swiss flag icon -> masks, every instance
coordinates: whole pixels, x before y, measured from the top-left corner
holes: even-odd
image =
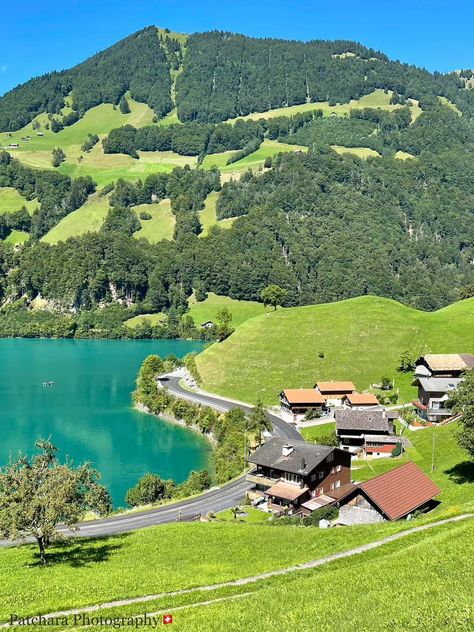
[[[170,614],[165,614],[163,617],[163,624],[172,624],[173,622],[173,616]]]

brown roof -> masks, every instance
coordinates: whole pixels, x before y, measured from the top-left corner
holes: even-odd
[[[347,399],[351,405],[379,405],[379,401],[375,395],[370,393],[351,393],[346,395]]]
[[[266,494],[291,501],[296,499],[308,491],[307,487],[302,488],[294,484],[293,484],[280,481],[268,489],[265,493]]]
[[[319,392],[314,389],[302,389],[284,389],[283,393],[290,404],[325,404],[325,398]]]
[[[349,381],[330,381],[328,382],[318,382],[316,386],[321,393],[328,392],[332,392],[349,393],[355,391],[356,389],[353,383]]]
[[[341,499],[358,487],[352,483],[347,483],[333,490],[332,490],[326,494],[336,500],[340,500]]]
[[[424,357],[425,361],[431,369],[437,371],[450,370],[461,371],[472,368],[472,356],[469,354],[426,354]]]
[[[415,510],[442,492],[423,471],[413,462],[410,462],[358,485],[390,520],[396,520]]]

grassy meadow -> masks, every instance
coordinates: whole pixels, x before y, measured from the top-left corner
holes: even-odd
[[[405,349],[417,356],[427,352],[473,352],[474,299],[461,301],[436,312],[424,312],[410,308],[392,300],[379,297],[365,296],[335,303],[283,309],[272,311],[243,323],[232,336],[222,343],[212,345],[196,357],[204,387],[212,392],[250,402],[254,401],[256,392],[260,392],[261,399],[269,404],[276,404],[279,392],[284,388],[312,387],[317,380],[352,380],[360,391],[368,389],[372,383],[379,383],[383,375],[395,380],[395,388],[400,390],[400,401],[410,401],[417,393],[411,385],[412,375],[397,372],[399,357]]]
[[[90,196],[84,205],[66,216],[43,237],[42,241],[52,244],[67,240],[69,237],[82,235],[88,232],[97,232],[103,224],[109,209],[109,201],[108,196],[100,196],[97,192],[94,195]]]
[[[133,234],[136,239],[144,238],[152,243],[156,243],[164,239],[169,240],[173,240],[174,229],[176,221],[175,217],[171,209],[171,203],[169,199],[165,199],[156,204],[142,204],[133,208],[138,217],[141,212],[148,212],[152,217],[148,220],[140,219],[141,225],[141,229]]]
[[[235,328],[240,326],[246,321],[255,317],[268,313],[271,308],[265,308],[262,303],[247,301],[242,301],[223,296],[217,295],[211,292],[203,302],[196,302],[193,296],[188,301],[190,309],[189,313],[197,325],[203,322],[210,320],[215,321],[217,313],[224,307],[228,309],[232,315],[232,319],[231,326]]]
[[[218,220],[216,214],[216,206],[219,195],[219,192],[211,192],[207,197],[205,201],[205,206],[203,210],[199,212],[199,217],[202,227],[202,233],[199,235],[202,237],[206,236],[212,226],[217,225],[222,228],[230,228],[235,220],[235,218],[227,218],[222,220]]]
[[[375,150],[369,148],[363,147],[348,147],[336,145],[332,145],[331,148],[339,154],[351,154],[363,159],[370,157],[380,157],[380,154]]]
[[[392,94],[391,90],[386,94],[381,88],[371,93],[362,97],[357,100],[353,100],[348,103],[330,106],[328,102],[313,102],[286,107],[278,108],[261,112],[252,113],[248,115],[231,119],[227,122],[233,122],[239,118],[246,120],[253,120],[273,118],[280,116],[291,116],[303,112],[318,110],[322,110],[325,117],[332,115],[348,115],[352,109],[379,108],[389,111],[392,111],[402,106],[398,105],[390,105]],[[409,100],[409,104],[412,109],[412,120],[416,119],[422,111],[417,102],[413,100]]]
[[[30,201],[23,197],[17,190],[12,187],[0,187],[0,214],[15,212],[19,210],[24,206],[26,207],[30,214],[33,212],[38,205],[38,201],[35,199]]]

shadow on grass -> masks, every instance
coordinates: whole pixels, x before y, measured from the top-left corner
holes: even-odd
[[[115,537],[111,543],[108,538],[81,539],[55,543],[51,548],[46,550],[46,567],[59,564],[66,565],[76,568],[85,567],[108,561],[112,555],[122,548],[125,539],[130,534],[123,534]],[[39,567],[43,565],[40,560],[39,551],[34,552],[34,560],[31,566]]]
[[[445,472],[453,481],[460,484],[467,483],[474,483],[474,462],[465,461],[460,463],[445,471]]]

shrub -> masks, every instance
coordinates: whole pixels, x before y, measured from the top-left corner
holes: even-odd
[[[319,521],[323,519],[329,520],[333,520],[337,517],[339,512],[337,508],[333,506],[323,507],[314,511],[308,516],[302,519],[302,524],[305,526],[319,526]]]
[[[393,457],[397,457],[401,455],[402,451],[402,446],[401,442],[398,442],[393,449],[391,453],[392,458]]]
[[[149,213],[145,211],[141,211],[139,214],[139,218],[142,220],[148,220],[152,219],[152,215]]]

